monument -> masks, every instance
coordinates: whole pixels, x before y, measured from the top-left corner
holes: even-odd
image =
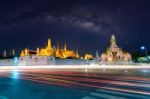
[[[101,57],[101,61],[104,62],[109,62],[124,61],[131,61],[132,60],[131,55],[131,54],[123,50],[121,50],[123,49],[118,47],[115,35],[112,35],[110,41],[110,47],[108,48],[107,49],[104,53],[102,53]]]

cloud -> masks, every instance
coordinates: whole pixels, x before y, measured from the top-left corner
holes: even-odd
[[[77,21],[73,23],[75,24],[75,25],[80,27],[84,29],[95,31],[99,31],[100,29],[100,27],[95,25],[95,23],[93,22],[87,22]]]
[[[1,30],[12,28],[20,26],[23,27],[23,26],[32,25],[32,26],[38,23],[45,24],[59,24],[65,26],[65,27],[70,26],[78,28],[83,30],[90,31],[92,33],[102,33],[111,32],[115,32],[120,30],[120,26],[115,22],[117,20],[111,15],[110,15],[106,12],[102,12],[96,9],[88,7],[77,7],[69,11],[68,13],[64,12],[59,14],[60,15],[53,14],[49,12],[45,12],[41,13],[41,12],[36,15],[33,15],[36,17],[30,16],[18,21],[10,23],[9,25],[3,25],[0,29]],[[17,17],[19,17],[19,15],[23,15],[24,10],[23,12],[18,12],[22,14],[18,14]],[[34,12],[34,10],[31,11]],[[28,9],[27,7],[26,10]]]

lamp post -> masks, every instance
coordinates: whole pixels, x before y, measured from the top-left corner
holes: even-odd
[[[147,48],[145,46],[141,46],[141,50],[146,52],[145,53],[146,59],[147,57]]]

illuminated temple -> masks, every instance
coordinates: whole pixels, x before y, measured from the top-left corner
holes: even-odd
[[[79,58],[79,55],[77,51],[76,52],[76,53],[73,51],[67,49],[66,42],[63,49],[58,48],[60,47],[58,45],[55,53],[55,56],[58,58],[66,59],[64,58]]]
[[[110,41],[111,44],[109,48],[107,48],[107,49],[101,56],[101,60],[104,62],[108,62],[123,61],[131,61],[131,54],[127,52],[122,50],[122,48],[119,48],[117,45],[115,35],[112,35]]]
[[[21,57],[26,56],[34,56],[32,55],[36,56],[34,55],[39,56],[53,56],[57,58],[66,59],[67,58],[78,59],[79,57],[79,55],[77,51],[75,52],[67,49],[67,45],[65,44],[63,49],[60,49],[57,45],[57,48],[56,49],[52,48],[51,43],[50,37],[48,40],[47,46],[44,48],[39,49],[41,48],[37,48],[37,50],[31,50],[27,49],[27,48],[21,51],[21,56],[20,54]]]

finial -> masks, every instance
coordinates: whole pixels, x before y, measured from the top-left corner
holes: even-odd
[[[47,47],[50,48],[51,48],[51,40],[49,36],[48,40],[48,44]]]
[[[115,44],[116,42],[116,38],[114,34],[111,36],[111,41],[110,39],[111,44]]]
[[[65,41],[64,48],[64,50],[67,50],[67,46]]]

